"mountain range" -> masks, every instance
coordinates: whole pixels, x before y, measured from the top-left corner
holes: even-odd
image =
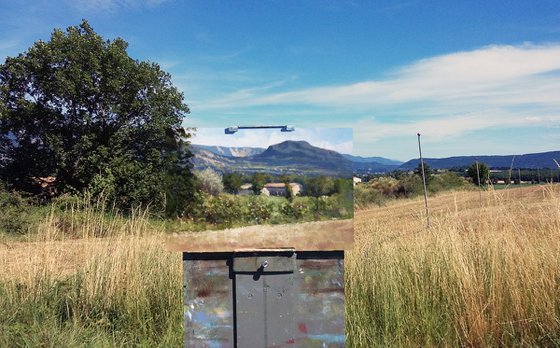
[[[201,169],[209,167],[225,172],[237,171],[247,173],[258,171],[264,171],[274,173],[294,173],[314,175],[337,175],[348,176],[349,171],[359,175],[371,173],[383,173],[395,170],[401,170],[406,171],[415,169],[419,162],[418,158],[403,162],[380,157],[365,157],[343,154],[313,146],[304,141],[286,141],[279,144],[272,145],[267,148],[212,146],[192,144],[191,147],[195,156],[192,161],[196,169]],[[513,168],[529,169],[534,168],[557,168],[554,159],[560,161],[560,151],[546,152],[518,155],[460,156],[441,158],[424,158],[425,163],[434,169],[466,168],[477,160],[486,164],[492,169],[503,169],[510,168],[513,159]]]
[[[262,151],[252,148],[238,148],[233,152],[224,150],[224,147],[191,145],[194,156],[191,161],[196,169],[201,169],[209,167],[222,172],[235,172],[244,173],[263,172],[275,174],[320,175],[347,177],[352,177],[352,162],[336,152],[313,146],[304,141],[285,141],[278,144],[272,145]],[[234,153],[252,154],[247,156],[239,157],[228,155]]]
[[[261,153],[265,151],[265,148],[245,147],[230,147],[220,146],[198,145],[192,145],[195,147],[201,149],[206,150],[218,155],[229,157],[244,157],[253,156]]]
[[[511,167],[525,169],[548,168],[557,169],[554,159],[560,161],[560,151],[551,151],[549,152],[536,153],[517,155],[501,155],[479,156],[459,156],[444,158],[424,158],[424,162],[434,169],[444,169],[468,167],[477,161],[484,163],[491,169],[508,169]],[[398,169],[401,170],[412,170],[417,168],[420,159],[416,158],[403,163]]]

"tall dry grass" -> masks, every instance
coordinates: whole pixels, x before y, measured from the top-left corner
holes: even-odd
[[[386,207],[377,207],[356,213],[356,247],[346,259],[347,328],[349,345],[359,347],[390,346],[505,346],[560,346],[560,189],[557,185],[510,190],[485,192],[481,201],[478,192],[460,192],[441,195],[431,199],[431,227],[426,229],[422,200],[396,202]]]
[[[481,201],[478,192],[455,192],[431,198],[431,229],[425,229],[422,200],[396,201],[385,206],[362,210],[355,215],[356,248],[346,256],[347,345],[354,347],[399,346],[560,346],[560,186],[544,186],[484,193]],[[0,244],[0,347],[43,347],[182,346],[182,295],[180,254],[164,251],[162,228],[152,224],[143,210],[124,218],[113,212],[102,202],[70,203],[65,209],[54,208],[27,241],[7,241]]]
[[[146,211],[136,211],[126,218],[107,210],[103,202],[79,202],[60,210],[54,208],[46,219],[39,225],[38,230],[27,242],[4,243],[0,250],[0,347],[21,346],[75,347],[80,346],[180,346],[182,342],[182,312],[181,259],[179,253],[165,252],[162,231],[149,223]]]

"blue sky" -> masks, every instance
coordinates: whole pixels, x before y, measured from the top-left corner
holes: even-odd
[[[261,124],[292,124],[300,128],[323,127],[350,127],[354,129],[354,155],[377,156],[406,160],[417,156],[416,132],[422,133],[423,152],[428,158],[458,155],[517,154],[560,149],[560,1],[377,1],[355,0],[178,0],[116,0],[0,1],[0,59],[23,52],[38,39],[47,40],[53,29],[77,25],[83,17],[105,38],[123,37],[129,44],[129,54],[136,59],[156,61],[172,75],[174,84],[183,91],[192,113],[185,119],[185,126],[204,127]]]

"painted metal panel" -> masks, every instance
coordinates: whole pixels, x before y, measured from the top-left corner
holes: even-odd
[[[292,250],[288,252],[281,252],[281,254],[274,254],[264,255],[260,253],[252,253],[256,256],[238,256],[233,258],[233,268],[235,273],[249,272],[250,273],[261,273],[284,272],[288,272],[293,273],[295,269],[295,254]]]
[[[280,257],[278,254],[247,257],[235,257],[233,261],[235,274],[235,281],[237,346],[241,348],[264,347],[276,347],[293,346],[295,342],[294,337],[295,333],[294,308],[294,272],[296,264],[295,254],[291,252]]]
[[[233,326],[233,314],[232,281],[230,277],[230,263],[227,258],[217,260],[184,260],[184,317],[185,333],[184,346],[191,348],[211,348],[234,347]]]
[[[344,295],[344,266],[343,255],[330,259],[322,259],[320,255],[310,256],[314,258],[307,258],[302,254],[303,258],[297,258],[297,274],[295,278],[297,292],[295,312],[297,329],[296,340],[298,347],[345,347],[345,318]]]
[[[204,253],[184,254],[185,310],[185,347],[345,347],[344,288],[344,255],[342,251],[333,252],[261,253]]]

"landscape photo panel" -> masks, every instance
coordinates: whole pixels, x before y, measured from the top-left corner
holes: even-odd
[[[346,250],[353,244],[353,177],[352,162],[347,156],[353,152],[352,128],[299,128],[285,127],[249,129],[243,128],[198,128],[189,140],[192,154],[190,162],[202,195],[202,208],[210,232],[189,237],[188,244],[176,239],[170,248],[186,251],[228,251],[234,249],[291,248],[302,250]]]

